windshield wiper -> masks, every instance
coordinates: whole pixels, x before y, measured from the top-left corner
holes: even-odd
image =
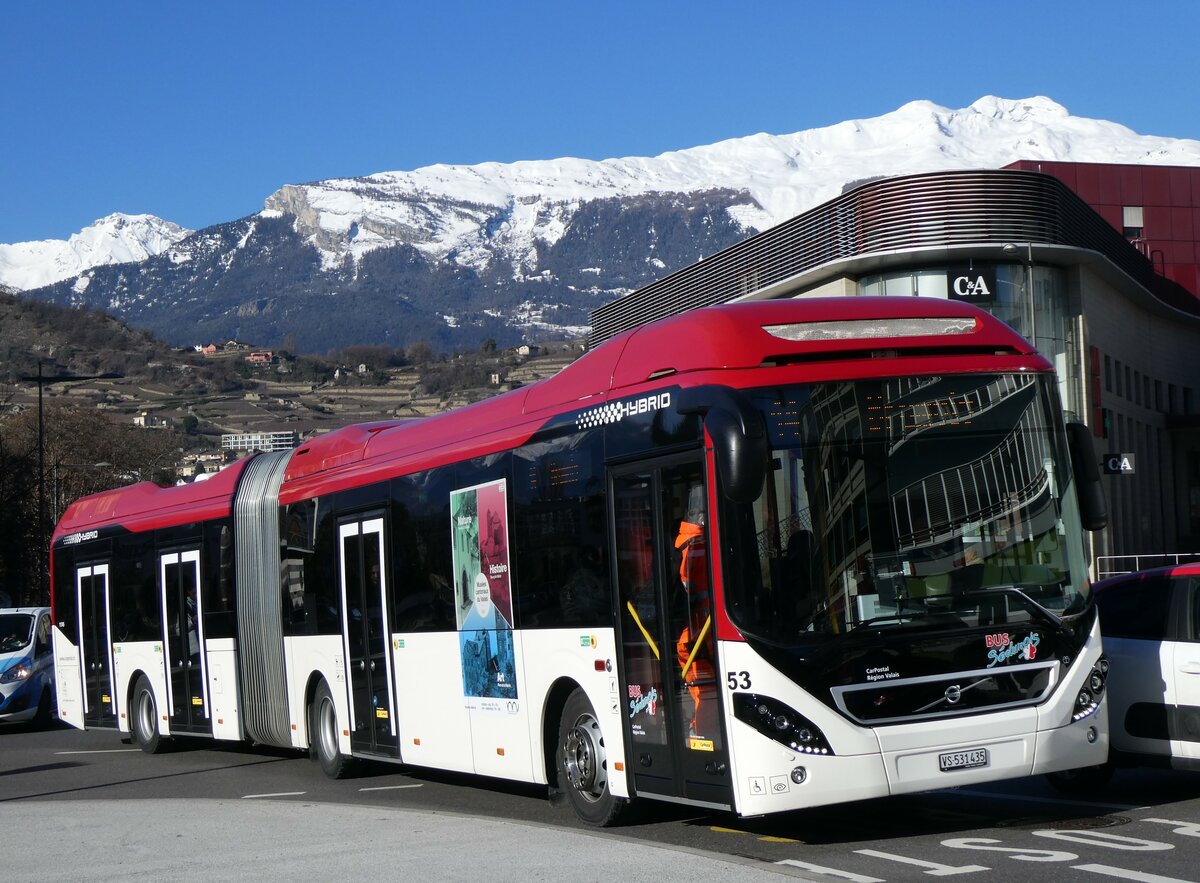
[[[966,596],[996,595],[1013,596],[1021,600],[1026,607],[1045,621],[1056,628],[1060,628],[1063,623],[1063,618],[1036,601],[1018,586],[1009,584],[985,587],[980,589],[968,590],[962,594]]]
[[[878,616],[856,623],[850,631],[855,632],[864,629],[871,629],[890,624],[900,625],[920,621],[923,628],[933,628],[942,625],[944,611],[933,611],[925,607],[921,607],[892,614]]]
[[[856,623],[851,631],[855,631],[865,628],[871,628],[888,623],[894,623],[898,624],[913,619],[922,614],[916,614],[902,613],[875,617]]]

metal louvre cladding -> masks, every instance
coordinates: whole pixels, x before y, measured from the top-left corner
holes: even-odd
[[[1096,251],[1153,292],[1160,289],[1150,262],[1063,183],[1048,174],[1018,170],[981,170],[910,175],[871,182],[593,311],[591,346],[629,329],[694,308],[737,300],[827,264],[875,254],[938,247],[950,244],[1028,242],[1068,246]]]

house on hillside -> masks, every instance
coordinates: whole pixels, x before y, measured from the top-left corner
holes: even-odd
[[[164,418],[150,413],[146,411],[142,411],[133,418],[134,425],[143,428],[155,428],[160,429],[165,428],[169,425],[169,421]]]

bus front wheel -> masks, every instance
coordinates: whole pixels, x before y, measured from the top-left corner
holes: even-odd
[[[159,730],[157,706],[151,685],[145,676],[140,676],[135,687],[131,704],[131,715],[130,720],[134,741],[146,753],[155,754],[165,750],[167,740],[162,737]]]
[[[576,814],[585,822],[599,826],[613,825],[629,802],[613,795],[608,786],[608,765],[604,734],[588,699],[582,689],[576,689],[566,700],[560,722],[556,754],[557,775],[560,789],[565,792]]]
[[[339,733],[336,707],[326,682],[321,681],[316,690],[310,710],[309,732],[310,748],[310,756],[319,763],[324,773],[331,778],[337,779],[345,777],[349,773],[350,759],[340,752]]]

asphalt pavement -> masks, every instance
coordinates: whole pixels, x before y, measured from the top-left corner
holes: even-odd
[[[652,880],[656,883],[704,883],[708,881],[774,881],[797,876],[795,870],[738,857],[638,842],[602,832],[577,831],[463,815],[332,804],[299,800],[250,798],[238,800],[24,800],[0,805],[0,830],[4,830],[3,880],[8,881],[101,881],[130,879],[183,881],[331,879],[414,879],[426,881],[627,881]]]

